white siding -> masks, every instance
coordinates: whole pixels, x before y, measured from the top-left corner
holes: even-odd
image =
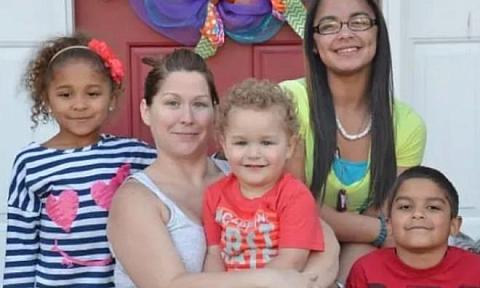
[[[426,122],[428,137],[424,164],[440,169],[452,180],[460,195],[460,213],[464,218],[463,232],[477,239],[480,239],[480,198],[478,194],[480,190],[480,147],[480,3],[476,0],[384,0],[384,9],[387,17],[391,35],[397,96],[411,104],[422,116]]]

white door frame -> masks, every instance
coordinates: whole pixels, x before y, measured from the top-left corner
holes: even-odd
[[[413,57],[409,57],[407,53],[412,53],[411,41],[409,38],[406,20],[408,15],[401,15],[409,12],[405,10],[405,4],[404,0],[382,0],[382,9],[388,25],[391,46],[395,89],[395,96],[401,99],[409,96],[413,92],[413,88],[407,85],[412,85],[410,77],[416,71],[411,71],[414,67],[419,65],[419,63],[408,63],[408,61],[413,61]],[[477,207],[478,202],[471,205],[464,200],[462,205],[462,192],[471,198],[476,191],[459,191],[461,204],[459,213],[463,218],[462,231],[477,239],[480,239],[480,207]],[[461,18],[468,23],[469,32],[473,31],[475,35],[471,37],[459,36],[460,41],[474,44],[480,42],[478,34],[478,28],[471,19],[479,19],[478,10],[469,10],[468,18]],[[440,123],[427,123],[427,126],[434,127],[434,129],[427,131],[428,138],[439,138],[434,135],[432,130],[439,130],[437,125],[443,125]],[[462,95],[452,95],[452,101],[462,101]],[[444,38],[440,37],[435,41],[450,41],[457,38],[450,37]],[[455,64],[452,60],[452,69],[446,69],[447,76],[449,71],[455,71]],[[441,145],[444,143],[429,143],[427,139],[427,150],[430,145]],[[458,157],[458,167],[466,167],[461,165],[462,157]],[[435,105],[431,99],[427,105]],[[475,143],[480,142],[480,139],[474,139]],[[456,179],[451,179],[455,185]],[[478,164],[476,173],[479,174]],[[405,58],[411,59],[402,59],[402,55]],[[474,126],[475,123],[468,123]],[[477,86],[471,88],[475,90]],[[445,79],[448,81],[448,75]],[[461,137],[458,141],[462,141]],[[457,85],[453,82],[452,85]],[[444,85],[451,85],[447,83]]]

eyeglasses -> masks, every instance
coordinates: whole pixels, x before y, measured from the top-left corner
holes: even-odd
[[[367,14],[363,14],[358,14],[351,17],[346,21],[341,21],[335,17],[326,17],[320,20],[319,24],[313,27],[313,32],[322,35],[327,35],[339,33],[343,27],[344,23],[352,31],[363,31],[367,30],[371,28],[375,25],[377,25],[377,20],[372,18]]]

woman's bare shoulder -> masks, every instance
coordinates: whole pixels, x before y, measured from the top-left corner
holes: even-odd
[[[119,187],[112,200],[112,205],[111,210],[115,210],[118,209],[122,211],[129,210],[144,209],[148,208],[148,207],[156,209],[164,209],[163,204],[148,187],[134,179],[132,177],[128,180]]]

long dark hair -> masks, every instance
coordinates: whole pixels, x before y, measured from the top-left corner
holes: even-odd
[[[388,191],[396,177],[396,164],[392,110],[393,106],[393,88],[391,54],[388,33],[383,15],[374,0],[365,0],[375,14],[378,28],[376,54],[373,59],[371,73],[367,91],[372,119],[370,165],[371,178],[368,199],[374,207],[378,208],[382,206],[386,200]],[[305,26],[304,47],[308,74],[307,79],[309,94],[311,120],[314,138],[313,176],[311,185],[311,189],[317,199],[323,200],[326,187],[327,177],[332,164],[337,146],[335,112],[330,88],[328,83],[326,67],[318,55],[313,37],[314,33],[313,29],[316,12],[322,0],[313,0],[310,6]]]

